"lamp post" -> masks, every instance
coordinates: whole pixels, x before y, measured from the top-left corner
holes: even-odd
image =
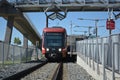
[[[90,34],[91,28],[95,27],[93,26],[73,26],[76,27],[81,27],[88,28],[88,34],[90,38],[90,36],[91,32]]]
[[[109,31],[109,50],[110,52],[108,53],[112,55],[111,59],[112,57],[112,80],[115,80],[115,62],[114,57],[113,46],[112,48],[113,45],[112,40],[112,36],[111,36],[113,28],[114,30],[115,28],[115,22],[112,18],[113,9],[108,8],[108,13],[109,17],[106,23],[106,27]],[[105,70],[104,69],[104,71],[105,71]]]
[[[88,19],[78,18],[78,20],[84,20],[95,21],[95,25],[96,33],[96,37],[98,37],[98,22],[100,21],[107,20],[105,19]],[[102,27],[104,26],[99,26]]]
[[[74,32],[83,32],[85,37],[86,37],[86,33],[89,31],[78,31],[74,30]]]

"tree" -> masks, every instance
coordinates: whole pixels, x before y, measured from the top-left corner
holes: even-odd
[[[20,45],[21,43],[21,39],[20,41],[19,37],[15,37],[14,40],[14,44]]]

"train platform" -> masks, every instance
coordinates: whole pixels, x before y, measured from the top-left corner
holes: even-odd
[[[77,52],[78,56],[77,57],[77,64],[78,64],[86,70],[94,79],[99,80],[103,80],[103,76],[105,76],[105,79],[106,80],[112,80],[112,71],[109,69],[105,69],[105,75],[103,74],[103,65],[101,64],[98,65],[100,67],[98,68],[97,69],[97,63],[92,60],[88,61],[87,62],[87,57],[86,60],[83,60],[83,56],[84,58],[85,56],[79,54],[81,53]],[[120,80],[120,74],[119,73],[115,73],[115,80]],[[82,57],[82,58],[81,59],[81,57]],[[93,62],[94,62],[94,63],[93,64]]]

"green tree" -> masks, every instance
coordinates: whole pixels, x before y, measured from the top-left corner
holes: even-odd
[[[19,37],[15,37],[14,40],[14,44],[20,45],[21,43],[21,39],[20,41]]]

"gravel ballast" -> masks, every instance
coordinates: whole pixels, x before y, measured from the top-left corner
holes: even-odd
[[[73,63],[67,63],[66,65],[68,70],[66,71],[68,71],[68,75],[66,76],[68,76],[68,80],[94,80],[96,79],[92,78],[92,76],[87,73],[87,71],[77,64]]]
[[[15,74],[24,70],[32,67],[41,63],[23,63],[19,64],[9,65],[10,66],[7,65],[3,67],[0,67],[0,80],[2,80],[2,79]]]
[[[92,76],[87,73],[85,69],[82,68],[82,67],[75,63],[63,63],[64,67],[63,68],[63,80],[94,80],[96,79],[92,78]],[[40,62],[36,63],[32,62],[33,63],[24,63],[11,65],[3,67],[0,67],[0,80],[2,80],[2,79],[15,74],[24,70],[32,67],[36,65],[40,64]],[[44,67],[39,70],[41,71],[35,72],[37,71],[33,72],[35,75],[31,75],[31,74],[23,78],[22,80],[29,80],[27,79],[32,80],[36,80],[36,79],[40,80],[44,80],[48,78],[48,76],[52,71],[53,73],[53,70],[55,63],[50,63],[50,65],[45,67],[44,65]]]

